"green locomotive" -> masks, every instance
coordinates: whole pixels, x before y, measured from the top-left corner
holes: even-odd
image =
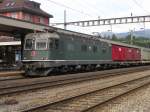
[[[82,35],[78,34],[79,35],[68,34],[55,32],[51,33],[46,32],[48,33],[34,33],[28,34],[25,38],[24,45],[23,60],[27,75],[40,75],[44,76],[49,74],[50,72],[55,71],[68,71],[80,69],[84,69],[95,68],[104,65],[112,64],[111,54],[111,44],[107,42],[101,41],[98,39],[91,36],[87,37],[89,35]]]

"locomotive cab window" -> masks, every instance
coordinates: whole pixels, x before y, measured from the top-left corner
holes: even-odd
[[[33,39],[26,39],[25,42],[25,48],[26,50],[30,50],[34,49],[34,45],[35,43]]]
[[[49,40],[49,48],[52,49],[58,49],[59,47],[59,40],[57,39],[52,38],[50,39]]]
[[[46,49],[46,42],[37,42],[36,44],[36,48],[37,50],[41,50]]]
[[[46,50],[47,48],[47,40],[43,39],[39,40],[37,40],[36,43],[36,50]]]

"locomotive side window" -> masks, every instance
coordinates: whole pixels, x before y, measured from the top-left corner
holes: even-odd
[[[102,53],[107,53],[107,44],[106,43],[102,43]]]
[[[28,50],[32,50],[34,47],[34,40],[32,39],[26,39],[25,44],[25,49]]]
[[[59,47],[59,40],[57,39],[49,39],[49,48],[56,49],[60,48]]]
[[[93,46],[93,52],[96,53],[97,51],[97,46]]]
[[[102,48],[102,52],[105,53],[106,53],[107,49],[106,51],[106,48]]]
[[[58,49],[59,45],[59,40],[57,39],[55,39],[55,49]]]
[[[67,45],[67,49],[70,51],[74,51],[74,45],[70,43]]]
[[[81,51],[86,52],[87,50],[87,46],[86,45],[82,45],[81,47]]]

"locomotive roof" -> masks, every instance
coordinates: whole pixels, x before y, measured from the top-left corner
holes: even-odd
[[[75,33],[70,33],[72,32],[68,33],[68,32],[64,34],[69,35],[73,35],[78,36],[85,39],[86,38],[87,40],[87,38],[100,41],[102,42],[106,42],[112,44],[123,46],[131,47],[138,48],[143,48],[138,46],[137,46],[124,43],[114,41],[105,39],[99,38],[95,36],[86,34],[78,33],[79,34]],[[63,33],[62,31],[61,33]],[[147,48],[146,47],[146,49],[147,49]]]
[[[143,49],[150,51],[150,49],[148,48],[138,46],[134,45],[132,45],[124,43],[114,41],[110,40],[108,40],[96,37],[96,36],[91,35],[82,33],[69,30],[65,30],[61,28],[51,27],[51,28],[46,30],[50,31],[48,30],[53,31],[54,31],[61,34],[72,35],[83,37],[87,38],[91,38],[97,40],[103,41],[104,42],[108,42],[109,43],[118,45],[123,46],[131,47]]]
[[[43,33],[44,32],[40,33],[31,33],[26,35],[27,40],[28,39],[37,38],[60,38],[58,34],[56,33],[47,33],[49,32]]]
[[[78,36],[82,38],[87,38],[95,40],[100,40],[98,41],[106,42],[112,44],[123,46],[135,48],[144,49],[150,51],[150,49],[148,48],[138,46],[134,45],[132,45],[124,43],[114,41],[100,38],[97,37],[92,35],[80,33],[72,31],[60,29],[56,32],[61,33],[68,35],[73,35]]]

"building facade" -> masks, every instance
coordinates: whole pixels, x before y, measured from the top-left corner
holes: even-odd
[[[1,14],[5,16],[10,17],[17,19],[28,21],[35,23],[41,23],[39,24],[49,25],[50,20],[53,16],[47,13],[40,8],[40,5],[42,4],[33,1],[27,0],[1,0],[0,7],[0,14]]]

